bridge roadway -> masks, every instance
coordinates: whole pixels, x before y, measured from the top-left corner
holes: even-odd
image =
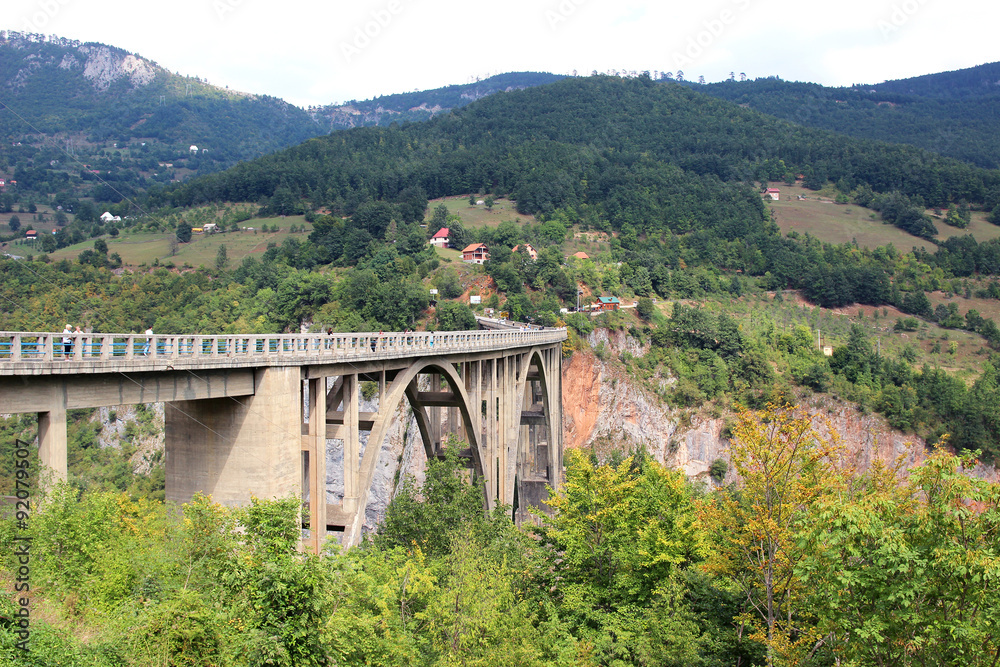
[[[368,496],[381,446],[363,447],[361,432],[379,444],[402,415],[414,414],[427,457],[439,456],[448,432],[470,443],[470,465],[483,483],[487,507],[520,501],[523,509],[544,499],[544,486],[558,487],[562,465],[561,384],[561,342],[567,337],[564,329],[530,329],[484,318],[479,324],[492,330],[425,332],[203,335],[21,332],[0,332],[0,414],[37,412],[40,461],[59,478],[66,478],[66,410],[158,402],[165,402],[165,445],[168,499],[182,503],[201,491],[228,505],[246,504],[251,496],[274,497],[300,491],[309,510],[309,546],[318,550],[328,530],[343,531],[342,543],[355,544],[362,538]],[[309,491],[327,487],[327,448],[330,440],[344,443],[343,495],[339,503],[321,502],[323,494]],[[360,382],[378,383],[374,409],[361,411]]]

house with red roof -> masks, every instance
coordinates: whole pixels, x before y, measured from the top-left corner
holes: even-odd
[[[440,228],[429,240],[429,244],[439,247],[448,248],[450,244],[449,233],[449,228]]]
[[[779,200],[780,194],[780,189],[776,188],[767,188],[764,195],[775,201]]]

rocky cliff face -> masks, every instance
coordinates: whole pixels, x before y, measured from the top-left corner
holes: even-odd
[[[89,80],[98,91],[105,91],[115,82],[122,79],[127,80],[131,87],[136,88],[142,87],[152,82],[157,73],[157,67],[151,63],[131,54],[123,54],[104,46],[95,47],[83,46],[79,48],[80,54],[86,57],[83,67],[83,76]]]
[[[684,471],[687,477],[714,484],[708,473],[710,465],[718,458],[729,462],[727,427],[733,420],[732,414],[715,417],[687,410],[672,409],[664,404],[656,395],[632,382],[618,361],[602,361],[590,350],[580,350],[563,363],[564,440],[566,448],[592,448],[601,456],[615,449],[630,452],[642,446],[661,463]],[[894,431],[880,415],[860,412],[855,406],[819,394],[801,400],[799,406],[813,417],[817,430],[822,434],[838,433],[852,463],[865,470],[878,460],[888,463],[902,457],[907,468],[920,463],[926,456],[926,443],[920,438]],[[648,350],[623,332],[597,330],[588,337],[592,347],[602,346],[614,355],[626,352],[639,358]],[[1000,473],[992,466],[980,465],[972,474],[995,481],[1000,480]],[[731,466],[724,483],[732,482],[735,478]]]
[[[154,63],[116,48],[95,44],[85,44],[72,40],[21,33],[12,31],[0,34],[0,45],[12,48],[15,52],[26,53],[17,71],[7,82],[7,86],[12,89],[23,87],[31,77],[46,67],[55,67],[62,70],[77,71],[99,92],[104,92],[117,81],[125,80],[131,88],[141,88],[151,83],[162,70]],[[41,48],[42,43],[49,48]]]

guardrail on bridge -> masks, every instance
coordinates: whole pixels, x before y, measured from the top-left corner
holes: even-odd
[[[200,335],[96,333],[0,332],[0,368],[6,363],[50,363],[62,361],[83,364],[108,360],[189,360],[207,361],[237,358],[267,360],[324,357],[378,358],[479,351],[555,343],[566,339],[565,329],[518,330],[430,332],[270,334]]]

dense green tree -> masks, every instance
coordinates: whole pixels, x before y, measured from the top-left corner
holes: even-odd
[[[437,315],[437,325],[439,330],[446,331],[474,330],[477,326],[475,315],[471,309],[467,304],[455,301],[446,301],[439,304],[436,309]]]
[[[184,243],[190,242],[192,234],[192,228],[188,223],[182,222],[176,226],[176,237],[179,242]]]

